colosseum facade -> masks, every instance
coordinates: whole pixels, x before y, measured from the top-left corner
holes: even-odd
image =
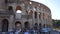
[[[40,25],[38,24],[42,24],[43,27],[44,23],[46,25],[50,25],[48,26],[52,25],[51,12],[51,10],[46,6],[44,4],[33,1],[27,0],[0,0],[0,32],[2,32],[13,31],[13,29],[19,29],[28,28],[28,29],[33,27],[35,24]]]

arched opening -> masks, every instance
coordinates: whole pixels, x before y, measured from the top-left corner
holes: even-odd
[[[43,21],[44,19],[45,14],[43,12]]]
[[[35,23],[34,25],[34,29],[37,30],[38,28],[38,23]]]
[[[15,26],[16,30],[20,30],[21,28],[21,22],[17,21],[16,20]]]
[[[33,11],[31,9],[29,12],[29,15],[33,15]]]
[[[22,9],[21,6],[17,6],[16,9],[16,13],[22,13]]]
[[[38,27],[38,23],[35,23],[35,27]]]
[[[10,6],[9,5],[8,10],[13,10],[12,6]]]
[[[38,25],[38,23],[35,23],[35,25]]]
[[[16,9],[17,10],[21,10],[22,12],[22,10],[21,6],[17,6]]]
[[[39,11],[38,15],[39,13],[39,19],[41,19],[41,13]]]
[[[39,29],[40,33],[42,29],[42,24],[40,22],[39,24]]]
[[[5,0],[5,3],[9,2],[7,1],[9,0]]]
[[[37,18],[37,12],[35,12],[35,18]]]
[[[2,22],[2,32],[7,32],[8,31],[8,27],[9,23],[7,19],[3,19]]]
[[[29,22],[25,22],[24,24],[25,28],[29,29],[30,26]]]
[[[34,7],[33,10],[36,11],[36,7]]]
[[[39,28],[41,29],[42,28],[42,24],[40,22],[39,24]]]
[[[44,23],[43,25],[44,29],[46,25]]]

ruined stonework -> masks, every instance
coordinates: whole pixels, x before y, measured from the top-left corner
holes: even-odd
[[[51,13],[50,9],[46,6],[40,3],[28,0],[0,0],[0,32],[2,32],[13,31],[15,28],[15,30],[18,29],[28,28],[28,29],[33,27],[37,22],[38,26],[40,24],[42,24],[42,26],[45,24],[49,26],[52,25],[51,14]],[[20,11],[20,12],[19,13],[19,11]],[[47,26],[46,25],[46,27],[47,27]]]

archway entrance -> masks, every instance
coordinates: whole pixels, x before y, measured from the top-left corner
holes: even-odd
[[[25,28],[29,29],[30,27],[30,26],[29,22],[25,22],[24,24]]]
[[[13,10],[13,8],[14,7],[10,6],[8,8],[9,11]]]
[[[20,30],[21,28],[21,22],[17,21],[15,24],[15,26],[16,30]]]
[[[29,12],[29,15],[33,15],[33,11],[31,9]]]
[[[47,24],[43,24],[44,29],[46,25]]]
[[[2,22],[2,32],[7,32],[8,30],[8,24],[9,26],[8,21],[7,19],[3,19]]]
[[[22,10],[21,6],[17,6],[16,9],[17,10],[21,10],[22,12]]]
[[[40,24],[39,22],[39,28],[43,27],[42,26],[41,22]]]
[[[22,13],[22,9],[21,6],[16,6],[16,12],[18,13]]]
[[[34,29],[37,30],[38,28],[38,23],[35,23],[34,25]]]

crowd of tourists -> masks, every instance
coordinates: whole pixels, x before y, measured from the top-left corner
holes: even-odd
[[[16,30],[12,32],[9,33],[12,34],[43,34],[41,33],[45,34],[46,31],[47,33],[48,31],[46,30],[50,30],[49,29],[44,27],[44,28],[41,27],[41,23],[39,26],[35,24],[35,26],[31,28],[27,28]],[[41,32],[43,31],[42,30],[42,29],[45,30],[45,32]]]

